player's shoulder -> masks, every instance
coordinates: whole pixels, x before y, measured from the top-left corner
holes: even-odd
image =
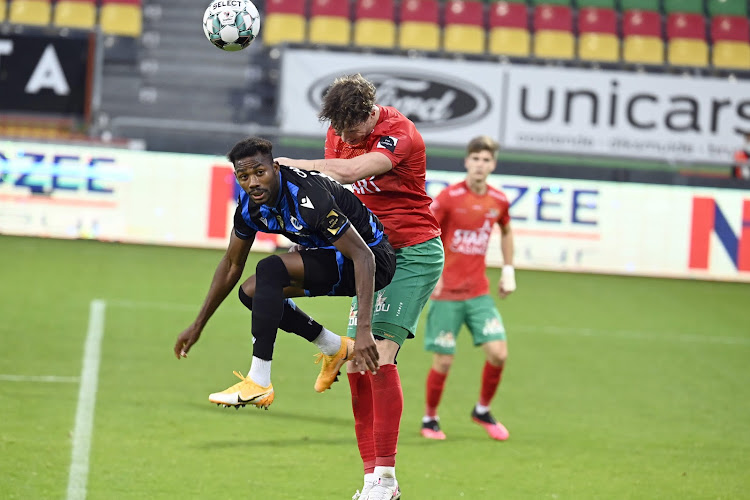
[[[498,201],[504,203],[508,203],[507,197],[503,191],[498,188],[488,185],[488,192],[489,196]]]
[[[465,182],[462,181],[451,185],[444,189],[443,193],[447,196],[452,198],[456,198],[465,195],[468,191]]]

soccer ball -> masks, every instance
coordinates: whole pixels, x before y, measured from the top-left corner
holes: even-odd
[[[238,51],[249,46],[258,34],[260,30],[260,15],[255,5],[249,0],[213,0],[205,11],[203,19],[203,29],[206,36],[213,45],[225,51]]]

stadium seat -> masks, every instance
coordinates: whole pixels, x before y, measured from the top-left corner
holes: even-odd
[[[574,39],[572,31],[572,13],[571,8],[563,5],[550,5],[546,4],[535,7],[533,16],[534,36],[533,44],[535,57],[554,59],[572,59],[574,55]]]
[[[707,0],[707,6],[708,14],[712,17],[722,15],[747,17],[748,13],[746,0]]]
[[[51,4],[49,0],[11,0],[8,18],[9,22],[13,24],[21,24],[28,25],[45,26],[49,24],[51,20]]]
[[[718,15],[711,19],[711,38],[713,42],[712,59],[713,65],[718,68],[741,69],[750,69],[750,24],[747,17]]]
[[[354,26],[354,42],[356,46],[365,47],[391,49],[395,48],[396,38],[395,9],[393,0],[357,0],[355,11]]]
[[[92,29],[96,26],[97,9],[96,0],[58,0],[54,9],[53,24],[58,27],[62,27],[86,29]]]
[[[610,9],[616,10],[616,4],[615,0],[577,0],[577,7],[580,9],[587,7],[594,7]]]
[[[526,57],[530,55],[530,36],[528,24],[528,11],[525,3],[518,3],[503,1],[491,4],[489,10],[489,31],[488,50],[490,54]]]
[[[325,0],[312,0],[310,9],[309,28],[309,34],[308,38],[311,43],[345,46],[350,44],[351,40],[351,31],[350,8],[348,1]]]
[[[580,59],[584,60],[614,62],[619,61],[620,55],[619,39],[617,35],[617,15],[614,9],[598,7],[585,7],[578,10],[578,30],[579,34],[578,47],[578,54]]]
[[[449,0],[445,3],[443,37],[443,49],[450,52],[478,54],[484,53],[486,33],[484,25],[484,7],[482,2],[465,0]]]
[[[703,15],[704,11],[704,5],[703,0],[664,0],[664,12],[668,15],[674,13],[690,13]]]
[[[307,23],[305,9],[305,0],[267,0],[260,36],[264,44],[268,46],[273,46],[285,43],[300,43],[306,41],[306,33]]]
[[[708,46],[706,41],[705,18],[701,13],[670,13],[667,18],[667,59],[670,64],[680,66],[693,66],[702,67],[708,65]]]
[[[99,22],[102,32],[106,34],[122,36],[139,37],[142,31],[142,13],[140,0],[103,0],[100,10],[100,20]]]
[[[624,12],[623,19],[623,61],[630,63],[659,65],[664,63],[664,45],[662,35],[662,19],[659,12],[648,10],[629,10]]]
[[[400,21],[398,33],[398,46],[402,49],[412,49],[432,51],[439,50],[440,44],[439,4],[437,0],[402,0],[400,10]]]
[[[0,0],[0,22],[4,22],[6,18],[6,15],[7,5],[5,0]]]

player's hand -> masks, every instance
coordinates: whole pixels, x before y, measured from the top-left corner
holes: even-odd
[[[299,244],[295,244],[291,246],[290,246],[288,250],[288,253],[298,252],[303,249],[305,248],[305,247]]]
[[[506,265],[502,267],[501,276],[499,286],[499,295],[501,299],[505,298],[513,292],[516,288],[515,274],[514,267],[510,265]]]
[[[178,359],[186,357],[190,349],[199,339],[202,331],[194,325],[192,325],[187,328],[179,335],[174,347],[174,352],[177,358]]]
[[[363,333],[357,332],[354,348],[354,359],[350,362],[354,363],[354,367],[363,374],[367,371],[371,371],[375,375],[379,366],[379,355],[375,341],[371,332]]]

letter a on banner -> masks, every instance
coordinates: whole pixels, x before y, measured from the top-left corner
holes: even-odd
[[[70,90],[57,54],[52,44],[49,44],[46,48],[24,90],[30,94],[36,94],[43,88],[50,88],[58,95],[68,95]]]
[[[744,200],[743,205],[742,222],[739,237],[734,233],[715,200],[707,197],[693,197],[693,204],[689,264],[689,269],[708,269],[709,265],[710,245],[710,234],[714,232],[738,271],[750,271],[750,200]]]

